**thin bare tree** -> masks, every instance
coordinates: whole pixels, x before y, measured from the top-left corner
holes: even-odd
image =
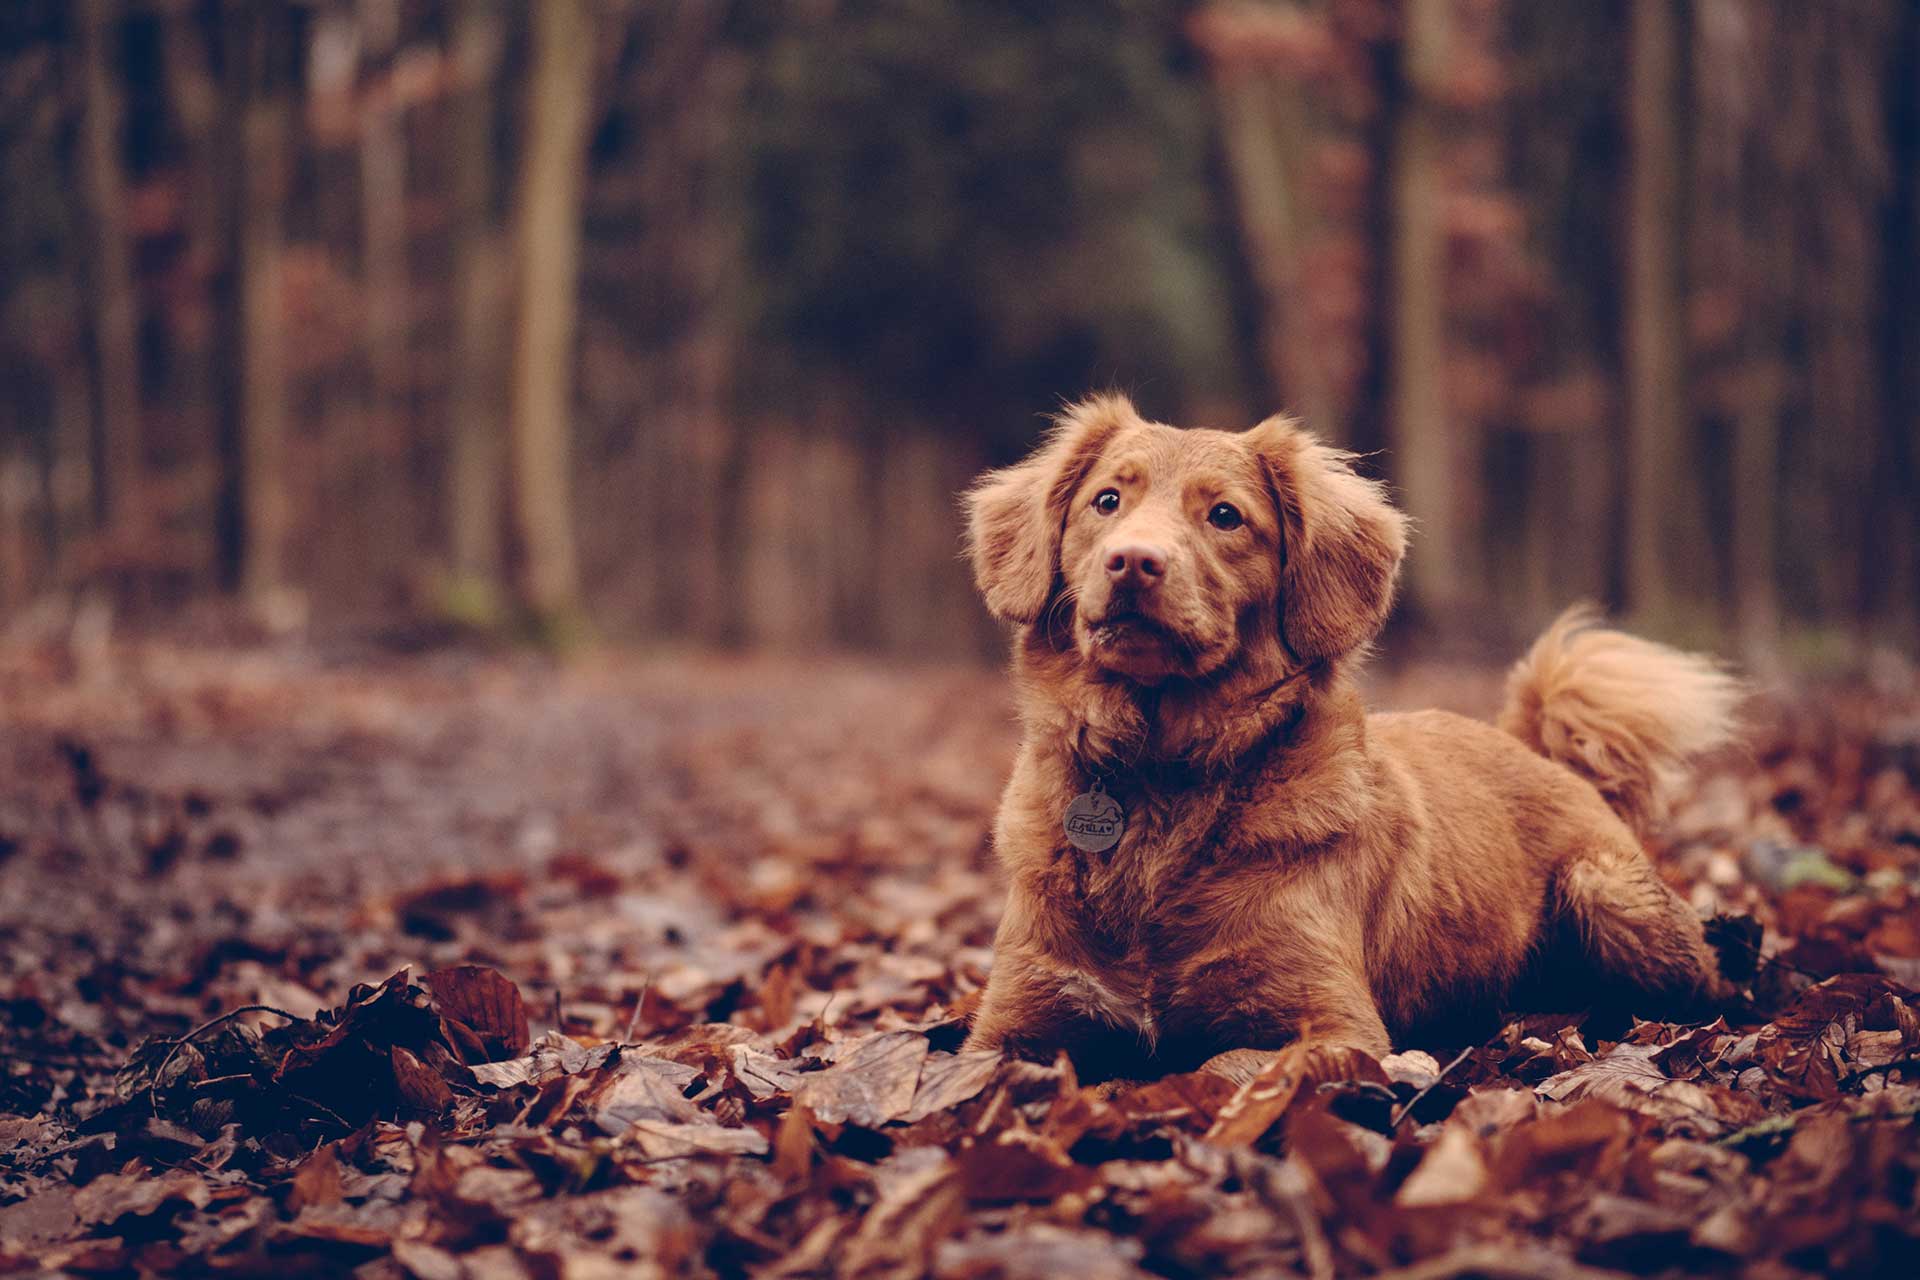
[[[285,454],[286,410],[284,317],[282,313],[285,203],[289,156],[289,91],[297,50],[289,17],[280,6],[227,0],[224,26],[222,160],[232,174],[226,223],[227,261],[216,299],[223,335],[238,373],[224,388],[219,435],[222,477],[219,524],[223,578],[250,606],[263,611],[274,607],[285,584],[285,555],[289,522]]]
[[[124,122],[115,45],[121,11],[120,0],[85,0],[79,7],[84,83],[82,130],[86,195],[90,216],[89,306],[96,377],[94,459],[96,517],[104,526],[128,519],[139,482],[142,444],[137,343],[138,320],[121,153]]]
[[[501,564],[504,432],[500,402],[506,381],[500,373],[507,330],[502,316],[506,278],[504,248],[494,217],[493,100],[502,36],[497,0],[461,0],[455,16],[452,46],[460,86],[451,139],[455,312],[448,408],[448,535],[456,609],[489,618],[497,607]]]
[[[1626,500],[1626,584],[1630,609],[1649,621],[1670,626],[1676,622],[1672,530],[1676,505],[1683,501],[1677,481],[1686,456],[1687,417],[1681,208],[1684,156],[1680,127],[1682,108],[1682,35],[1676,0],[1633,0],[1630,14],[1628,107],[1630,154],[1625,322],[1625,368],[1629,467]]]
[[[594,26],[585,0],[546,0],[530,10],[533,44],[525,148],[519,182],[515,255],[519,301],[513,358],[511,413],[513,511],[521,561],[521,602],[542,626],[562,624],[578,610],[578,578],[570,478],[581,220]]]
[[[359,27],[362,83],[358,156],[360,208],[362,302],[368,387],[366,432],[374,454],[382,462],[367,496],[367,512],[383,545],[396,549],[404,561],[411,539],[407,466],[411,437],[409,343],[411,339],[406,197],[408,161],[403,104],[396,91],[396,62],[401,34],[401,0],[356,0],[355,16]]]
[[[1403,15],[1400,104],[1391,129],[1388,182],[1391,195],[1389,246],[1390,316],[1388,381],[1390,465],[1419,528],[1420,554],[1409,559],[1409,597],[1421,617],[1431,622],[1446,617],[1462,598],[1469,570],[1459,488],[1467,454],[1459,437],[1460,426],[1448,412],[1444,373],[1446,288],[1442,212],[1442,133],[1439,118],[1439,89],[1447,72],[1452,0],[1408,0]]]

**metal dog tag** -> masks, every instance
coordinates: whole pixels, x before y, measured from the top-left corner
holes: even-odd
[[[1096,781],[1091,790],[1075,797],[1066,808],[1063,823],[1068,840],[1078,849],[1092,853],[1101,853],[1111,849],[1120,841],[1125,829],[1125,813],[1119,802],[1105,791],[1102,783]]]

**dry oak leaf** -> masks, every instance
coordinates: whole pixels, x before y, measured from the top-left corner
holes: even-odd
[[[275,1225],[268,1235],[271,1241],[316,1240],[370,1247],[388,1246],[401,1229],[406,1215],[397,1204],[376,1203],[356,1206],[345,1204],[309,1207],[300,1211],[291,1222]]]
[[[107,1174],[97,1177],[76,1193],[73,1204],[74,1213],[81,1221],[92,1224],[109,1224],[127,1216],[148,1217],[164,1207],[202,1209],[210,1202],[210,1190],[202,1178],[186,1170],[174,1169],[152,1178],[135,1173]]]
[[[337,1157],[334,1143],[320,1147],[300,1165],[294,1175],[287,1201],[288,1207],[296,1211],[309,1207],[339,1204],[344,1197],[344,1170]]]
[[[421,1112],[436,1115],[452,1102],[453,1095],[442,1076],[428,1067],[417,1057],[402,1046],[394,1045],[389,1052],[397,1094],[402,1104]]]
[[[690,1101],[682,1091],[700,1075],[693,1069],[674,1062],[637,1056],[622,1056],[618,1069],[608,1074],[581,1098],[603,1132],[617,1136],[634,1123],[713,1124],[713,1117]]]
[[[839,1273],[848,1276],[871,1277],[889,1276],[910,1277],[922,1275],[938,1241],[948,1236],[964,1217],[965,1203],[958,1169],[948,1155],[934,1148],[912,1148],[888,1160],[904,1171],[882,1182],[884,1189],[840,1254]]]
[[[1497,1085],[1473,1087],[1448,1118],[1449,1125],[1462,1125],[1485,1141],[1538,1116],[1542,1105],[1533,1090]]]
[[[1088,1190],[1100,1182],[1099,1170],[1074,1163],[1062,1146],[1047,1137],[1021,1128],[1001,1131],[992,1141],[980,1141],[960,1152],[959,1161],[968,1198],[977,1203],[1005,1203],[1026,1200],[1050,1201]]]
[[[459,1258],[453,1253],[422,1241],[402,1238],[393,1240],[391,1248],[394,1261],[416,1280],[465,1280],[467,1273]]]
[[[484,966],[468,964],[428,972],[420,981],[432,994],[436,1009],[445,1017],[471,1030],[479,1038],[481,1054],[468,1055],[468,1046],[455,1039],[468,1061],[487,1061],[523,1054],[531,1040],[526,1006],[518,987],[500,972]]]
[[[1584,1200],[1568,1227],[1574,1237],[1587,1242],[1588,1247],[1632,1253],[1676,1246],[1688,1239],[1692,1223],[1690,1216],[1665,1206],[1604,1190],[1594,1190]]]
[[[825,1070],[805,1075],[790,1090],[795,1100],[804,1103],[823,1124],[851,1123],[866,1128],[878,1128],[890,1121],[906,1117],[913,1109],[922,1066],[929,1054],[927,1038],[912,1032],[884,1032],[835,1045],[834,1063]]]
[[[755,1128],[727,1128],[710,1119],[703,1123],[677,1123],[669,1121],[643,1120],[633,1122],[622,1132],[620,1140],[637,1148],[647,1161],[666,1161],[700,1155],[765,1155],[770,1149],[767,1138]]]
[[[807,1069],[813,1065],[812,1060],[780,1058],[747,1044],[735,1044],[726,1047],[727,1059],[733,1075],[749,1092],[756,1101],[764,1101],[781,1093],[790,1093],[815,1072]]]
[[[1168,1076],[1119,1093],[1113,1099],[1113,1105],[1131,1121],[1167,1124],[1186,1124],[1198,1129],[1209,1125],[1238,1091],[1231,1082],[1219,1075],[1203,1071]]]
[[[537,1265],[538,1274],[664,1276],[685,1273],[700,1250],[700,1237],[683,1202],[653,1187],[634,1186],[546,1200],[520,1210],[508,1228],[508,1241]]]
[[[1427,1207],[1460,1204],[1476,1199],[1488,1187],[1489,1171],[1480,1142],[1464,1124],[1449,1123],[1396,1193],[1393,1201],[1401,1207]]]
[[[611,1044],[597,1045],[590,1049],[557,1031],[549,1031],[530,1044],[527,1055],[510,1060],[477,1064],[469,1069],[479,1083],[497,1088],[508,1088],[523,1084],[544,1084],[562,1076],[576,1074],[604,1065],[616,1048]]]
[[[1387,1086],[1389,1079],[1377,1061],[1357,1049],[1299,1040],[1276,1052],[1268,1065],[1245,1084],[1220,1109],[1217,1117],[1205,1136],[1207,1142],[1228,1146],[1247,1146],[1259,1140],[1302,1094],[1325,1082],[1354,1079]]]
[[[1566,1108],[1549,1111],[1501,1135],[1494,1149],[1494,1185],[1503,1191],[1518,1189],[1559,1172],[1575,1170],[1591,1180],[1610,1176],[1624,1162],[1635,1130],[1630,1115],[1598,1099],[1586,1099]]]
[[[76,1191],[69,1186],[50,1186],[26,1199],[0,1208],[0,1262],[27,1256],[24,1252],[72,1236],[81,1225],[76,1214]]]
[[[1389,1054],[1379,1062],[1390,1082],[1411,1085],[1416,1089],[1428,1087],[1437,1081],[1442,1070],[1441,1065],[1433,1055],[1423,1050],[1414,1049]]]
[[[910,1124],[974,1098],[981,1092],[997,1073],[1002,1057],[996,1050],[953,1053],[928,1053],[921,1066],[918,1083],[909,1109],[901,1118]]]
[[[1076,1280],[1140,1280],[1151,1275],[1138,1265],[1146,1250],[1142,1242],[1087,1228],[1073,1229],[1046,1222],[1031,1222],[998,1234],[977,1231],[960,1239],[944,1241],[936,1248],[934,1274],[959,1280],[1036,1280],[1041,1277],[1072,1277]]]
[[[1758,1120],[1765,1110],[1755,1099],[1720,1087],[1670,1079],[1653,1061],[1662,1051],[1662,1046],[1619,1044],[1603,1056],[1548,1078],[1535,1088],[1542,1097],[1567,1103],[1593,1097],[1648,1116],[1666,1124],[1713,1136]]]
[[[1142,1083],[1113,1082],[1073,1091],[1050,1109],[1042,1127],[1047,1136],[1069,1147],[1088,1135],[1113,1140],[1128,1133],[1165,1127],[1203,1132],[1238,1091],[1229,1079],[1210,1068]]]

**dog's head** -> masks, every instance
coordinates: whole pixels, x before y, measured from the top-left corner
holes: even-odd
[[[1098,397],[1068,409],[1036,452],[1021,464],[985,475],[968,494],[970,554],[989,610],[1004,621],[1062,629],[1087,664],[1143,685],[1208,676],[1259,652],[1277,651],[1297,665],[1338,657],[1365,645],[1385,622],[1405,546],[1406,518],[1388,503],[1381,486],[1354,473],[1345,454],[1325,446],[1284,418],[1272,418],[1242,433],[1180,429],[1143,420],[1123,397]]]

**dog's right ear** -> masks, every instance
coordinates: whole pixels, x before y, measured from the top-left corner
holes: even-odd
[[[1059,415],[1040,447],[1021,464],[984,474],[967,493],[968,548],[978,586],[991,613],[1000,620],[1024,624],[1037,621],[1052,595],[1059,568],[1059,551],[1068,508],[1074,494],[1105,446],[1124,425],[1138,419],[1131,404],[1120,396],[1102,396],[1080,402]]]
[[[1406,547],[1408,518],[1391,504],[1384,486],[1355,473],[1350,455],[1328,447],[1283,417],[1259,423],[1247,433],[1248,442],[1267,468],[1282,523],[1281,626],[1286,642],[1296,655],[1308,660],[1338,657],[1366,644],[1378,633],[1388,616]]]

